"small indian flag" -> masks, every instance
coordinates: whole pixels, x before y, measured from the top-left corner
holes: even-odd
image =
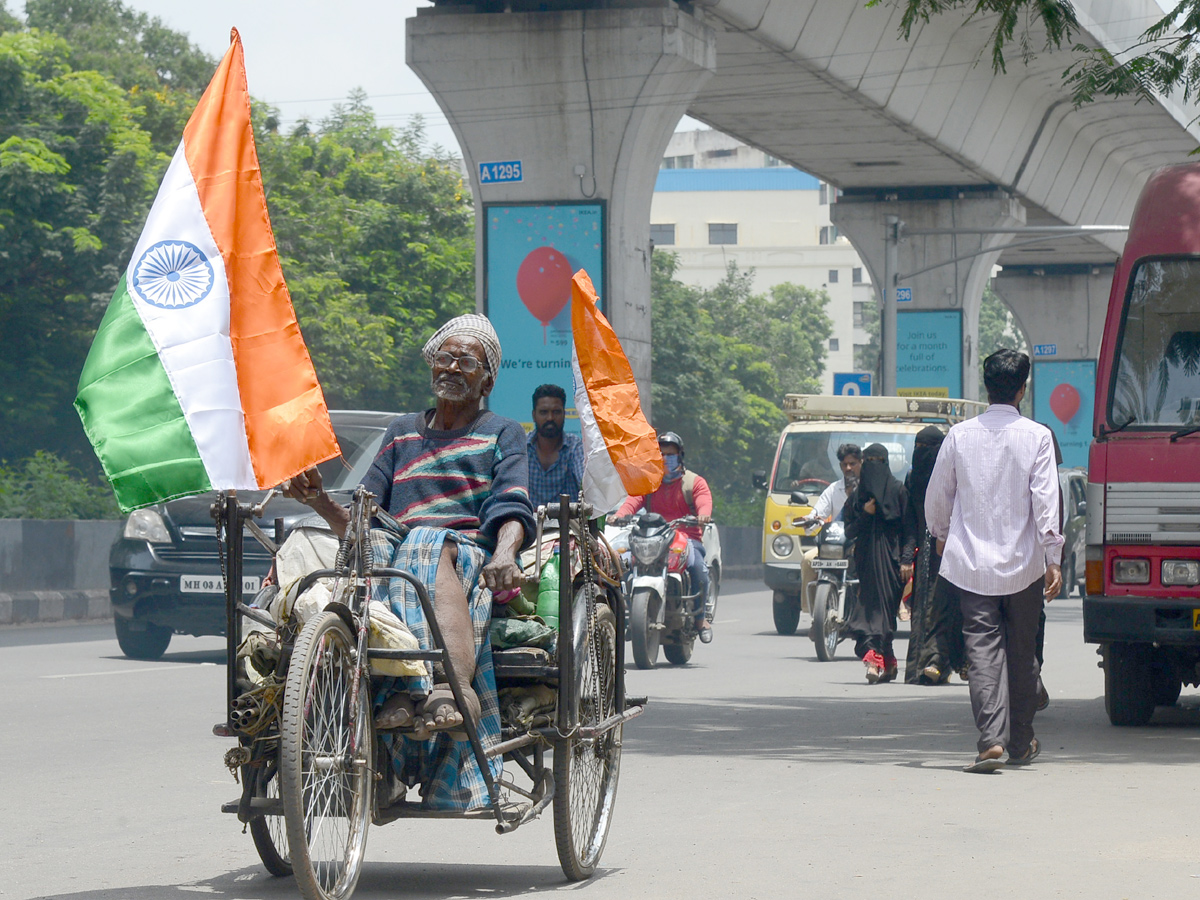
[[[187,125],[125,273],[118,284],[81,373],[75,406],[124,511],[208,490],[267,488],[340,453],[315,371],[301,335],[281,269],[267,211],[250,118],[250,103],[240,39],[235,29],[229,49]]]
[[[617,507],[627,495],[642,496],[653,493],[661,484],[664,466],[656,435],[642,412],[639,394],[631,367],[615,332],[597,307],[597,296],[589,276],[582,268],[572,278],[573,368],[576,404],[581,425],[585,460],[583,487],[584,500],[593,505],[598,514]]]

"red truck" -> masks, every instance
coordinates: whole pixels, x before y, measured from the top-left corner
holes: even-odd
[[[1200,685],[1200,163],[1186,163],[1161,169],[1150,178],[1137,202],[1123,255],[1116,267],[1098,363],[1087,497],[1086,595],[1083,602],[1084,640],[1099,644],[1105,676],[1105,708],[1113,725],[1145,725],[1157,706],[1174,704],[1184,684]]]

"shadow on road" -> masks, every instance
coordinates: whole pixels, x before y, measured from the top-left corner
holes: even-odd
[[[354,894],[360,900],[372,898],[411,898],[415,900],[441,900],[478,894],[489,897],[509,898],[568,886],[558,866],[507,866],[456,864],[398,864],[375,861],[365,867]],[[276,898],[297,898],[298,892],[293,878],[273,878],[257,866],[179,885],[143,885],[41,896],[36,900],[195,900],[198,894],[220,900],[272,900]],[[617,873],[619,869],[601,870],[596,873],[592,881]]]
[[[959,768],[974,751],[977,734],[972,721],[965,684],[940,687],[902,689],[915,692],[905,697],[882,685],[877,699],[857,697],[803,698],[750,697],[701,703],[652,699],[646,714],[624,729],[624,746],[628,752],[651,755],[767,758],[801,762]],[[1185,696],[1177,707],[1159,707],[1150,725],[1142,728],[1114,728],[1106,719],[1102,699],[1056,699],[1034,722],[1044,750],[1038,768],[1065,763],[1178,765],[1193,764],[1200,750],[1200,696]]]

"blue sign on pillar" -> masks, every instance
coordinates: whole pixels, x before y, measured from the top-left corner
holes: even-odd
[[[498,204],[484,206],[485,310],[501,342],[503,361],[487,405],[493,412],[515,419],[532,430],[532,395],[535,388],[547,382],[561,386],[567,395],[565,428],[578,435],[580,429],[574,398],[572,363],[571,278],[578,269],[585,269],[593,282],[605,311],[604,203]]]
[[[834,395],[851,396],[870,396],[872,392],[872,376],[868,373],[833,373],[833,391]]]
[[[962,397],[962,319],[960,310],[906,310],[897,312],[896,359],[896,382],[898,396]]]

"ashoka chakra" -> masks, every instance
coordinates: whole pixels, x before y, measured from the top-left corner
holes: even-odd
[[[201,301],[211,292],[214,281],[214,270],[203,252],[192,243],[180,240],[170,240],[156,243],[147,249],[133,267],[133,288],[137,295],[147,303],[161,308],[172,309],[188,307]]]

